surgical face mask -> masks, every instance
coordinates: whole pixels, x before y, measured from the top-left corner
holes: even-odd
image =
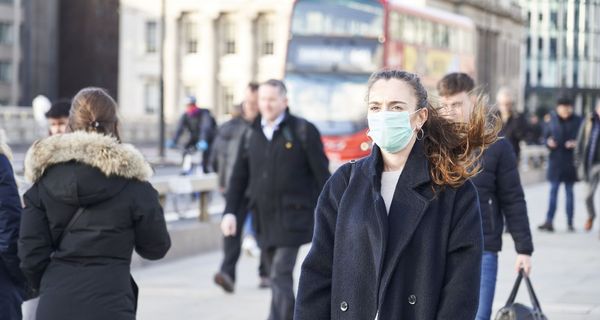
[[[396,153],[406,148],[412,138],[414,131],[410,123],[410,116],[418,111],[410,113],[407,111],[398,112],[384,111],[380,111],[380,112],[369,114],[368,119],[369,132],[366,134],[381,148],[390,153]]]

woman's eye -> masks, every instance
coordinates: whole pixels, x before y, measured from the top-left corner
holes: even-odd
[[[402,107],[399,105],[393,105],[391,109],[395,111],[402,111]]]
[[[369,109],[371,111],[378,111],[380,109],[379,106],[370,106]]]

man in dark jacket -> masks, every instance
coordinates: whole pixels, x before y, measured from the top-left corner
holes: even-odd
[[[62,134],[66,132],[71,104],[71,101],[68,99],[59,99],[52,104],[50,109],[44,114],[48,122],[48,131],[49,135]]]
[[[9,161],[11,154],[9,148],[2,140],[2,136],[0,132],[0,320],[8,320],[21,319],[21,304],[23,300],[24,290],[24,278],[19,268],[19,260],[17,256],[17,242],[19,234],[19,227],[21,216],[21,204],[11,165]]]
[[[318,195],[329,176],[328,161],[325,155],[319,132],[313,124],[301,118],[295,117],[287,111],[287,90],[283,82],[278,80],[269,80],[259,87],[259,106],[260,116],[253,124],[249,133],[245,134],[229,185],[226,208],[221,227],[225,236],[235,235],[237,226],[235,214],[240,212],[240,208],[244,202],[244,195],[247,188],[250,207],[255,214],[255,223],[259,246],[266,251],[272,290],[272,299],[269,320],[292,320],[294,310],[293,273],[299,247],[312,241],[314,218],[313,213]]]
[[[558,190],[561,183],[565,183],[566,195],[566,207],[568,231],[573,232],[574,199],[573,188],[574,184],[577,180],[577,172],[574,159],[574,150],[577,144],[576,140],[580,124],[580,118],[573,114],[573,103],[571,99],[567,97],[560,97],[557,102],[556,112],[552,114],[550,122],[544,136],[546,144],[550,151],[547,178],[551,184],[549,204],[546,221],[538,227],[539,230],[552,232],[554,231],[553,222],[557,201]]]
[[[250,83],[246,90],[244,102],[239,105],[239,114],[219,127],[213,146],[211,154],[211,162],[213,169],[218,172],[220,189],[223,194],[227,193],[228,185],[231,175],[244,134],[249,128],[258,115],[258,107],[257,103],[258,95],[258,84],[254,83]],[[221,286],[227,292],[233,292],[236,275],[236,265],[241,252],[241,248],[243,228],[240,227],[234,236],[230,236],[224,237],[224,258],[221,265],[220,271],[215,275],[214,279],[215,283]],[[261,263],[259,267],[260,282],[259,287],[264,288],[268,287],[268,274],[262,258],[265,254],[261,254]],[[247,205],[241,205],[240,212],[235,215],[238,218],[237,225],[242,226],[249,216],[248,212]]]
[[[187,100],[185,113],[181,116],[173,139],[166,144],[170,148],[174,148],[185,131],[189,132],[189,138],[184,147],[183,158],[198,151],[202,153],[202,168],[205,173],[210,171],[209,165],[210,151],[216,129],[216,122],[208,109],[199,108],[196,104],[196,98],[190,95]]]
[[[600,141],[600,99],[595,108],[594,112],[587,117],[580,128],[577,140],[577,145],[575,151],[575,158],[577,166],[579,179],[585,181],[587,186],[586,201],[586,207],[589,215],[584,227],[585,231],[591,231],[596,214],[594,203],[594,195],[600,181],[600,149],[598,145]]]
[[[505,220],[515,244],[515,248],[518,254],[515,265],[516,273],[522,267],[528,274],[531,269],[530,257],[533,251],[533,246],[524,194],[519,175],[516,158],[510,143],[505,138],[501,138],[484,151],[481,164],[483,170],[476,176],[472,180],[478,192],[483,225],[484,249],[482,262],[479,306],[476,320],[486,320],[490,319],[495,290],[498,266],[498,253],[502,247],[502,236]],[[467,122],[474,107],[475,97],[472,93],[475,88],[474,80],[468,75],[463,73],[452,73],[445,76],[437,85],[442,109],[450,119],[460,122]]]
[[[524,139],[525,137],[527,127],[527,123],[523,116],[514,110],[514,94],[509,88],[503,87],[498,92],[496,98],[497,104],[503,124],[500,135],[506,138],[512,146],[518,162],[520,158],[520,141]]]

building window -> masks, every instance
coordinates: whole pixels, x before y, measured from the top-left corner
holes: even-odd
[[[156,53],[158,48],[158,31],[157,22],[155,21],[147,21],[146,24],[145,32],[146,44],[146,53]]]
[[[144,98],[145,114],[155,114],[158,112],[160,105],[160,90],[158,81],[152,80],[154,81],[149,81],[145,83],[144,90]]]
[[[12,44],[13,41],[12,26],[10,23],[0,23],[0,45]]]
[[[259,51],[260,55],[274,55],[274,24],[271,15],[263,14],[259,16],[257,25],[259,41]]]
[[[232,19],[225,15],[221,17],[222,37],[222,49],[223,55],[236,54],[236,34],[235,25]]]
[[[528,36],[526,42],[526,53],[527,57],[531,57],[531,40],[530,36]]]
[[[198,27],[197,23],[190,21],[186,21],[184,24],[184,30],[185,48],[185,52],[189,54],[194,54],[198,52]]]
[[[234,103],[234,96],[232,88],[229,86],[222,86],[221,89],[221,111],[225,114],[230,114]]]
[[[558,13],[555,11],[551,11],[550,14],[550,24],[552,29],[557,29],[558,27]]]
[[[12,67],[10,62],[2,61],[0,61],[0,82],[10,82],[12,79]]]
[[[552,59],[556,59],[557,57],[557,39],[555,38],[550,38],[550,41],[549,46],[550,44],[549,53],[549,57]]]
[[[0,0],[0,4],[12,4],[14,0]]]

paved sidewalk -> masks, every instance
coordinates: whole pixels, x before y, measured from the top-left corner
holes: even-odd
[[[536,251],[533,258],[533,269],[532,280],[544,310],[550,320],[600,320],[600,254],[599,225],[596,224],[594,232],[588,234],[581,231],[586,216],[583,199],[583,185],[576,186],[576,227],[580,230],[574,234],[567,233],[564,210],[564,192],[562,188],[555,224],[557,231],[553,234],[539,233],[535,227],[544,220],[549,188],[545,183],[527,187],[526,192]],[[219,265],[222,254],[219,251],[173,262],[153,264],[152,266],[134,270],[133,274],[140,286],[141,293],[138,319],[144,320],[187,319],[219,320],[266,319],[271,291],[257,289],[258,281],[257,272],[258,260],[247,256],[243,256],[238,267],[238,282],[234,296],[225,294],[212,284],[212,277]],[[500,265],[496,295],[495,310],[504,304],[512,287],[515,275],[513,269],[515,255],[512,241],[509,236],[504,236],[505,245],[500,257]],[[517,299],[522,302],[529,303],[524,285]],[[305,256],[308,246],[304,246],[300,256]]]

